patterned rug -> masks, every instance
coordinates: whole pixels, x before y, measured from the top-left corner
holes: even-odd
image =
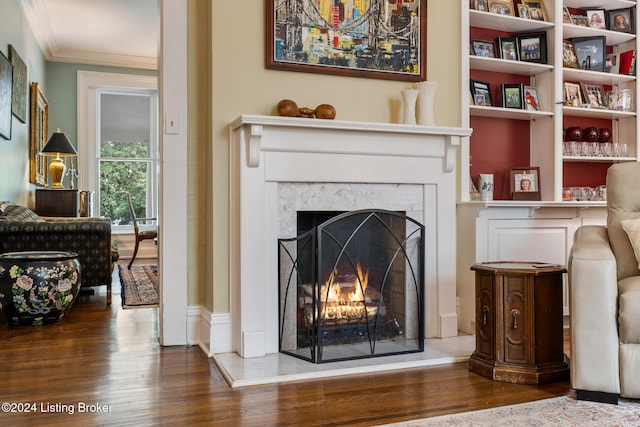
[[[512,426],[516,427],[535,426],[560,426],[567,427],[571,426],[618,427],[640,427],[640,401],[625,400],[621,399],[618,406],[614,405],[576,400],[574,395],[565,396],[520,404],[489,409],[441,416],[385,425],[387,427],[423,427],[446,426]]]
[[[129,271],[125,265],[118,265],[121,284],[122,308],[134,308],[157,307],[159,299],[158,292],[157,265],[153,264],[134,264]]]

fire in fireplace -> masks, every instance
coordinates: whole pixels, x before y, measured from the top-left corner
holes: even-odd
[[[343,213],[298,212],[298,237],[279,240],[279,347],[281,352],[316,363],[365,358],[423,351],[424,226],[400,212],[380,210],[361,210]]]

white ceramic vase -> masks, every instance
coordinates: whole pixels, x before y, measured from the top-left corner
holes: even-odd
[[[427,81],[414,83],[414,87],[419,91],[417,102],[417,124],[425,126],[435,126],[434,117],[434,102],[437,89],[437,82]]]
[[[419,93],[419,89],[405,89],[401,92],[403,100],[403,123],[415,125],[416,123],[416,104]]]

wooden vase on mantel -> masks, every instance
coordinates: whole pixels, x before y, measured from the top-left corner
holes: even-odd
[[[423,81],[414,84],[414,88],[419,91],[417,102],[417,124],[425,126],[435,126],[434,115],[434,102],[437,89],[437,82],[429,81]]]

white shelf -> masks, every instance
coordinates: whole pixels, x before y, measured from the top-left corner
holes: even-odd
[[[568,116],[574,117],[597,118],[615,120],[615,119],[634,118],[636,117],[636,112],[630,112],[593,108],[569,107],[562,107],[563,115]]]
[[[636,76],[627,75],[602,72],[568,68],[563,68],[563,79],[566,81],[572,81],[585,82],[593,84],[614,85],[632,82],[636,80]]]
[[[554,69],[553,65],[503,59],[477,56],[470,55],[469,60],[470,68],[476,70],[506,73],[519,75],[532,76],[549,71]]]
[[[564,6],[575,8],[594,9],[602,8],[609,9],[616,9],[623,8],[632,7],[636,5],[636,1],[624,0],[564,0]]]
[[[618,45],[632,40],[636,38],[635,34],[606,30],[602,30],[570,24],[563,24],[563,38],[568,39],[579,37],[583,37],[606,36],[606,45]]]
[[[497,30],[507,32],[518,32],[541,31],[551,28],[555,25],[552,22],[540,21],[496,14],[474,10],[469,10],[469,16],[470,26]]]
[[[470,107],[470,115],[477,117],[487,117],[530,121],[538,118],[547,117],[552,117],[554,113],[545,111],[534,111],[496,107],[479,106],[471,105]]]
[[[636,158],[632,157],[603,157],[597,156],[599,157],[593,156],[563,156],[563,161],[568,162],[601,162],[605,163],[616,162],[625,162],[636,161]]]

